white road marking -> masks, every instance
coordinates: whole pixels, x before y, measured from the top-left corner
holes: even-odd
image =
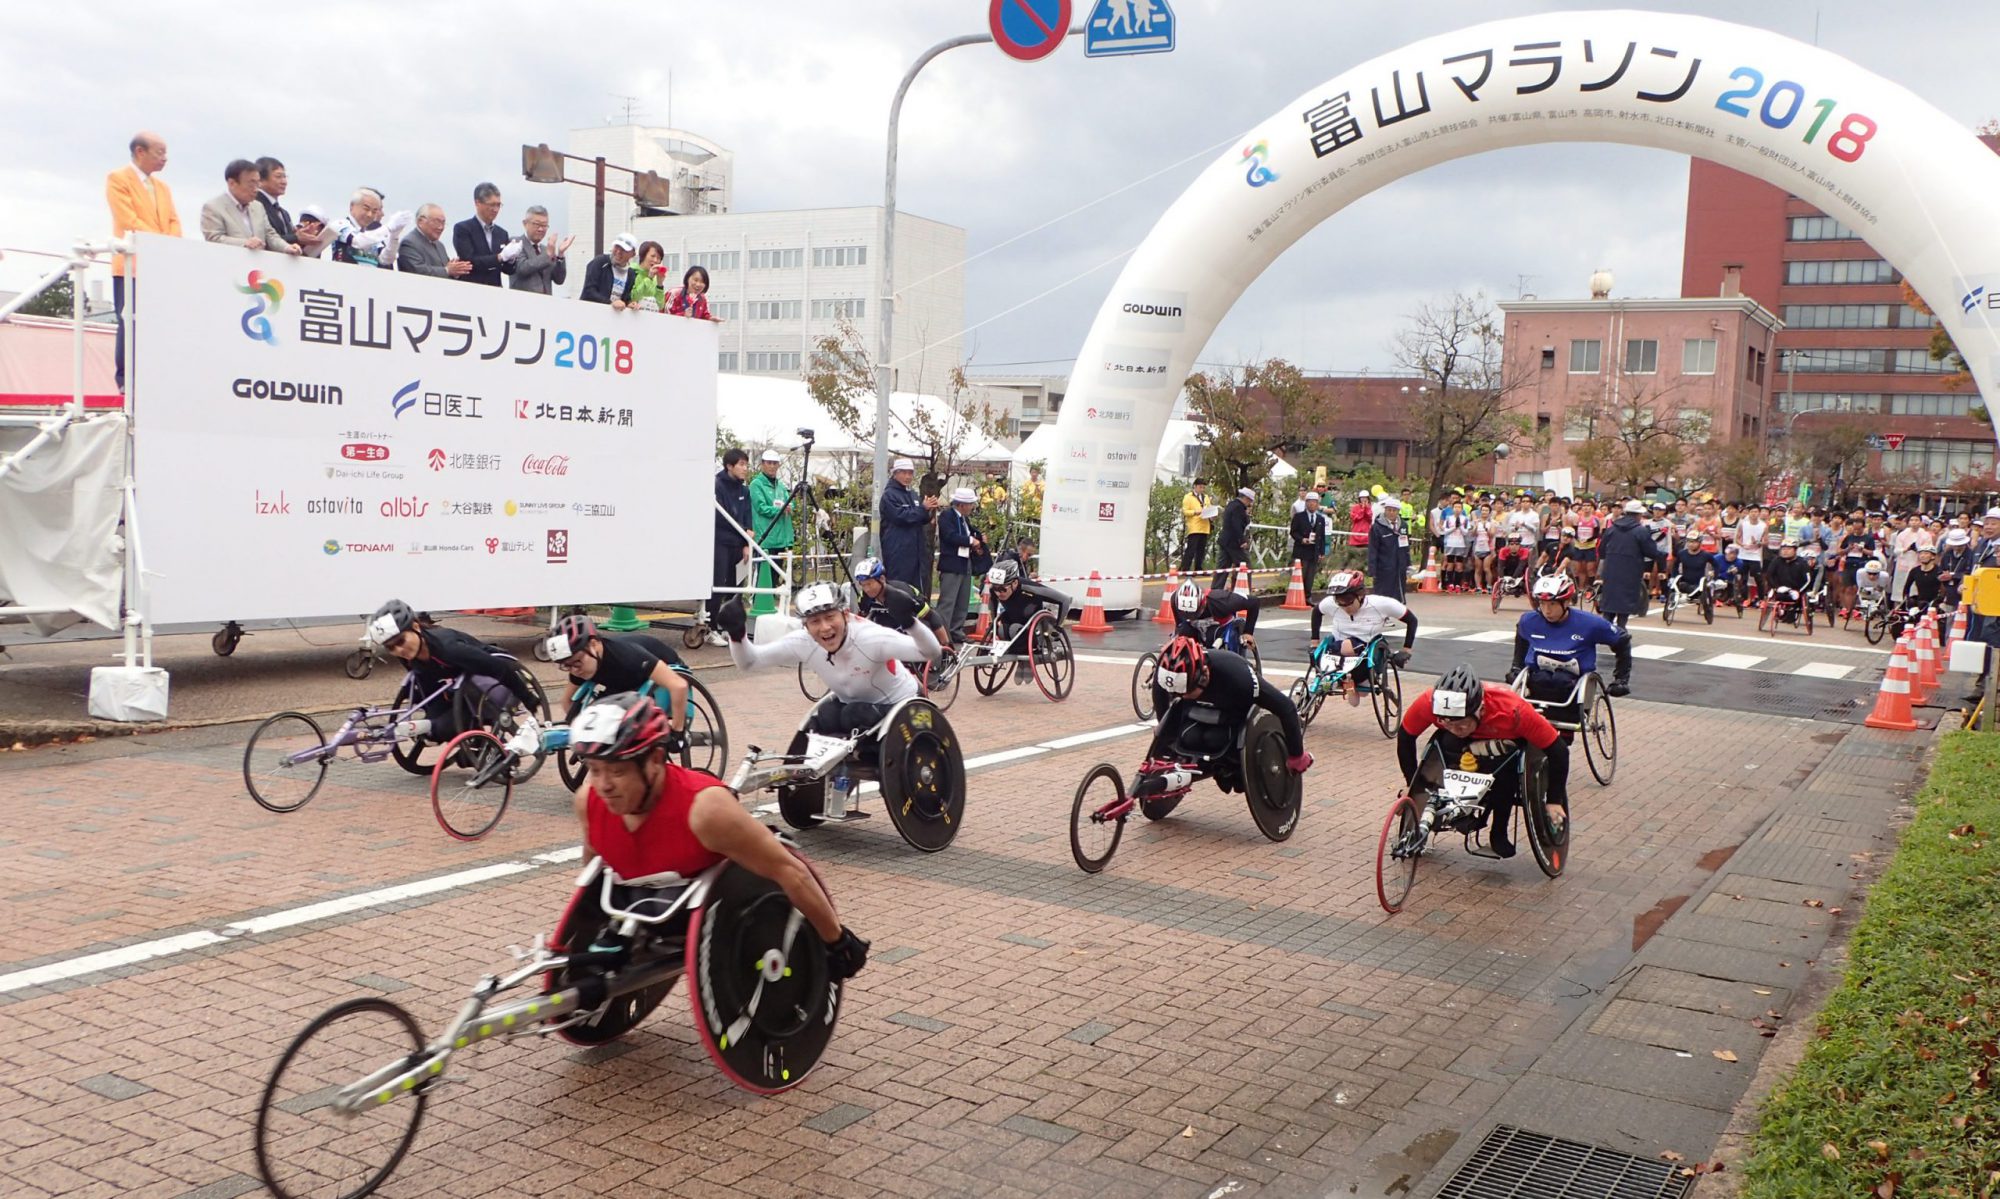
[[[1845,679],[1856,667],[1831,663],[1809,662],[1792,671],[1794,675],[1826,679]]]
[[[1259,628],[1288,629],[1309,627],[1310,617],[1290,617],[1264,618],[1260,617]]]
[[[1700,638],[1734,640],[1767,645],[1772,643],[1768,636],[1755,636],[1688,629],[1676,626],[1670,629],[1657,629],[1648,627],[1645,631],[1648,636],[1658,635],[1696,637]],[[1816,651],[1852,652],[1873,654],[1886,657],[1891,651],[1865,645],[1853,645],[1835,642],[1815,642],[1808,643]]]
[[[227,938],[213,931],[203,930],[46,964],[0,976],[0,993],[64,980],[97,971],[117,968],[155,958],[173,955],[225,942]]]
[[[1513,640],[1516,631],[1510,629],[1488,630],[1455,636],[1451,640],[1469,642],[1494,643]],[[1424,630],[1420,629],[1419,640],[1423,639]]]
[[[509,862],[464,871],[377,890],[338,898],[228,924],[222,931],[225,936],[264,933],[424,895],[470,885],[537,869],[533,862]]]
[[[1681,652],[1681,647],[1646,644],[1633,646],[1632,653],[1635,658],[1655,660],[1664,659]]]
[[[1744,654],[1721,654],[1701,661],[1698,665],[1713,666],[1737,669],[1747,669],[1765,660],[1765,656]]]

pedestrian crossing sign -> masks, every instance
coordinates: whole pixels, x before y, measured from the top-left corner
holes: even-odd
[[[1169,52],[1175,48],[1176,20],[1168,0],[1096,0],[1086,25],[1086,57],[1101,57]]]

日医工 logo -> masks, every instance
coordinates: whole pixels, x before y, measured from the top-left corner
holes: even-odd
[[[276,339],[271,318],[275,315],[283,300],[285,287],[278,281],[265,277],[261,271],[250,270],[244,284],[235,285],[240,293],[253,297],[251,305],[240,317],[240,326],[246,337],[270,345],[276,345]]]

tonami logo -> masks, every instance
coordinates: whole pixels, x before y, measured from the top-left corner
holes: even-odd
[[[424,501],[419,497],[403,497],[399,496],[381,502],[379,509],[380,515],[391,518],[415,518],[423,516],[430,506],[428,501]]]
[[[547,531],[546,561],[551,564],[567,564],[570,547],[568,531],[563,529],[551,529]]]
[[[445,467],[447,455],[441,448],[432,448],[429,452],[427,458],[429,468],[435,472],[442,472]]]
[[[521,465],[521,471],[524,475],[567,476],[570,460],[568,455],[556,454],[543,456],[530,455],[524,458]]]
[[[345,550],[351,553],[393,553],[395,549],[394,543],[342,543]]]
[[[275,498],[265,497],[259,489],[254,492],[255,512],[259,515],[279,516],[291,514],[291,507],[282,490],[277,493]]]
[[[341,456],[346,459],[355,461],[376,462],[387,460],[390,456],[389,446],[373,443],[346,443],[341,448]]]

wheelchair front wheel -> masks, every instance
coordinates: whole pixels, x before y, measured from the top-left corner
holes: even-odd
[[[1385,819],[1379,840],[1375,875],[1378,900],[1385,912],[1394,915],[1402,910],[1412,890],[1423,848],[1421,844],[1421,806],[1410,795],[1400,795]]]
[[[1159,654],[1149,650],[1139,658],[1133,674],[1131,690],[1133,708],[1138,719],[1143,722],[1149,722],[1155,718],[1152,690]]]
[[[1107,818],[1101,814],[1122,804],[1127,795],[1121,777],[1115,766],[1101,762],[1089,772],[1080,783],[1074,795],[1070,820],[1070,843],[1074,862],[1086,873],[1098,873],[1109,863],[1119,844],[1129,813],[1123,812]]]
[[[1590,772],[1599,784],[1609,786],[1616,769],[1617,734],[1611,698],[1601,685],[1592,686],[1590,698],[1583,707],[1580,735]]]
[[[395,1171],[415,1139],[428,1099],[427,1088],[345,1112],[334,1105],[337,1091],[363,1081],[390,1063],[415,1057],[425,1045],[416,1020],[400,1006],[376,997],[340,1003],[317,1016],[285,1049],[264,1088],[254,1124],[253,1145],[257,1173],[271,1193],[283,1199],[329,1196],[354,1199],[370,1194]]]

